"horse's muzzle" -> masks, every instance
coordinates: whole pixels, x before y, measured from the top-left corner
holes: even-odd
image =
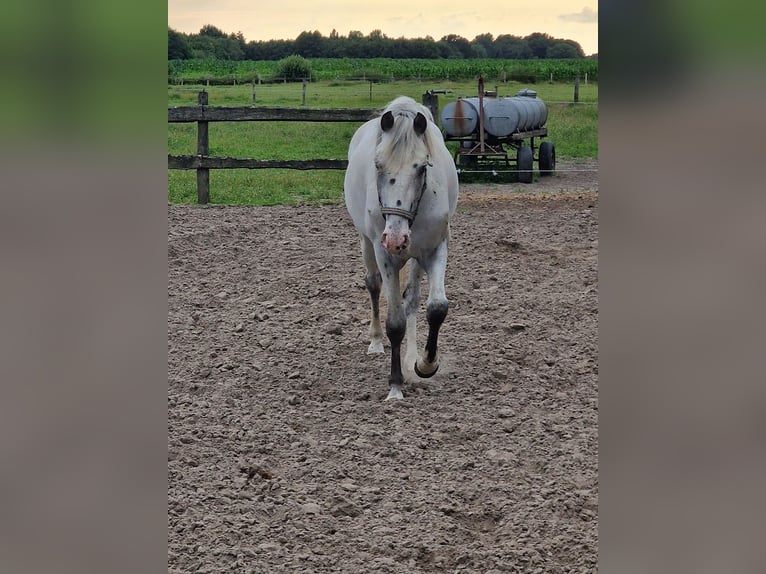
[[[387,252],[392,255],[401,255],[408,249],[410,242],[410,234],[409,230],[399,231],[393,231],[386,228],[381,237],[381,243]]]

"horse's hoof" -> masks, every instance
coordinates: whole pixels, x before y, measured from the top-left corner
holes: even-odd
[[[372,341],[369,346],[367,354],[380,354],[384,353],[384,347],[382,341]]]
[[[433,366],[434,367],[432,371],[423,371],[418,368],[418,361],[416,361],[414,365],[414,370],[417,376],[421,378],[429,378],[433,376],[437,372],[439,367],[438,363],[434,363]]]
[[[401,388],[396,386],[392,386],[389,391],[389,393],[385,401],[388,401],[392,399],[399,400],[403,400],[403,394]]]

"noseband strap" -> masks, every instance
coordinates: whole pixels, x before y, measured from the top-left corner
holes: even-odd
[[[385,218],[386,215],[398,215],[405,218],[410,222],[411,222],[415,219],[416,213],[410,212],[410,211],[398,208],[386,207],[381,206],[381,212]]]

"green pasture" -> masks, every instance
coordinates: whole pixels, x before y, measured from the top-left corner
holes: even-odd
[[[266,159],[342,159],[346,157],[348,142],[359,124],[350,123],[272,122],[210,122],[209,127],[210,155]],[[447,94],[438,94],[440,108],[459,97],[477,95],[476,81],[450,81],[426,82],[409,81],[376,83],[357,81],[331,80],[307,84],[304,104],[301,83],[255,85],[255,105],[322,108],[381,108],[398,95],[407,95],[420,102],[426,90],[448,90]],[[263,205],[309,203],[342,203],[343,172],[336,170],[315,170],[311,171],[266,169],[256,170],[210,170],[210,203]],[[574,87],[571,83],[540,83],[531,85],[509,82],[484,84],[487,91],[497,89],[500,96],[509,96],[526,87],[532,87],[548,105],[548,140],[555,144],[558,159],[598,157],[598,84],[580,84],[578,105],[572,104]],[[240,106],[253,104],[253,84],[206,86],[210,106]],[[170,203],[196,203],[196,172],[192,170],[168,170],[168,199]],[[196,123],[184,124],[168,124],[168,153],[176,155],[196,154]],[[196,105],[201,86],[168,85],[168,106]],[[499,183],[508,182],[511,174],[491,180]],[[456,143],[448,142],[453,150]]]

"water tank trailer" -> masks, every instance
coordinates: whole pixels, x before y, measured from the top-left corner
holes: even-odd
[[[484,89],[483,79],[479,78],[478,97],[460,98],[444,106],[440,115],[445,141],[459,141],[454,160],[460,172],[481,171],[480,166],[496,167],[498,163],[508,167],[511,163],[507,148],[516,149],[516,168],[520,183],[531,183],[533,178],[533,166],[535,150],[535,138],[545,138],[548,134],[545,124],[548,117],[547,107],[534,90],[524,88],[511,97],[497,97],[496,93],[487,93]],[[551,175],[555,170],[555,149],[552,141],[541,142],[537,150],[540,175]],[[529,140],[528,146],[524,140]]]

